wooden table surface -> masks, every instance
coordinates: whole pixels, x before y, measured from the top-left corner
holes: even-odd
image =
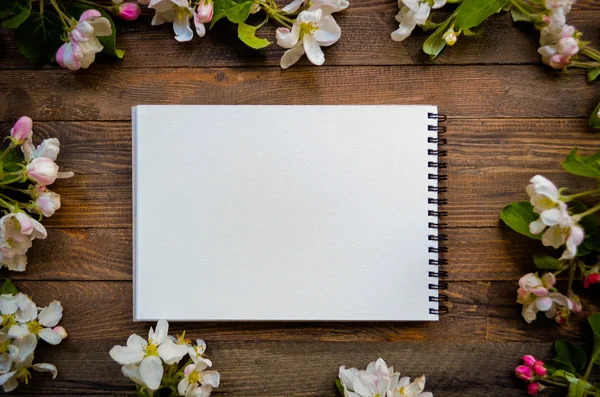
[[[587,152],[598,150],[600,136],[587,127],[587,118],[600,98],[600,82],[589,86],[581,72],[559,73],[543,67],[536,52],[538,35],[528,26],[514,26],[507,14],[492,17],[480,37],[463,39],[432,62],[419,50],[426,36],[417,33],[403,43],[391,42],[389,35],[397,26],[393,18],[398,9],[395,0],[353,0],[351,8],[335,16],[343,30],[342,40],[326,51],[326,66],[315,67],[303,61],[284,72],[278,66],[282,50],[274,46],[256,53],[237,42],[234,29],[222,22],[206,38],[183,44],[174,41],[170,27],[150,27],[148,15],[133,24],[119,24],[118,45],[127,51],[124,60],[101,59],[89,69],[75,73],[49,66],[33,68],[18,52],[8,30],[0,33],[0,131],[5,134],[19,115],[32,116],[37,139],[57,136],[63,145],[58,165],[77,174],[73,179],[59,181],[54,187],[62,196],[63,208],[45,223],[50,232],[46,241],[34,241],[26,273],[1,272],[42,305],[58,298],[66,308],[62,323],[70,335],[59,347],[42,346],[36,359],[54,362],[60,370],[56,381],[39,374],[28,387],[20,387],[17,394],[69,396],[132,395],[135,389],[107,354],[112,345],[123,344],[130,333],[146,333],[150,324],[132,322],[131,165],[131,106],[139,104],[434,104],[449,116],[448,197],[450,313],[436,323],[226,323],[174,324],[174,328],[205,339],[215,368],[222,373],[222,384],[214,396],[336,396],[334,383],[340,364],[362,367],[380,356],[404,374],[413,377],[426,373],[427,387],[436,396],[525,396],[524,384],[514,379],[513,370],[522,354],[550,355],[553,341],[561,335],[582,343],[588,335],[580,316],[567,328],[542,320],[528,326],[520,316],[520,307],[515,303],[517,279],[534,268],[530,256],[539,248],[500,225],[498,213],[508,202],[527,198],[524,189],[532,175],[541,172],[558,183],[576,188],[586,186],[586,181],[562,173],[559,162],[574,145]],[[600,1],[586,0],[577,3],[568,20],[584,32],[586,39],[600,46]],[[175,135],[171,140],[185,151],[194,142],[178,142]],[[211,300],[200,293],[202,282],[199,278],[199,305]]]

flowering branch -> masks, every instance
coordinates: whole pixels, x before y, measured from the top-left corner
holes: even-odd
[[[588,83],[596,80],[600,75],[600,51],[581,40],[583,34],[565,22],[575,0],[488,0],[484,6],[480,0],[460,0],[452,2],[458,4],[453,13],[445,21],[437,23],[432,22],[432,10],[442,8],[449,0],[401,0],[399,12],[396,17],[400,27],[390,35],[394,41],[402,41],[409,37],[416,26],[420,26],[423,30],[436,29],[423,44],[423,51],[433,57],[438,56],[445,47],[454,45],[461,36],[475,36],[473,29],[478,27],[491,16],[502,11],[509,11],[514,22],[524,22],[533,24],[540,32],[540,36],[538,52],[541,56],[543,63],[555,69],[566,70],[570,68],[586,69]],[[600,103],[590,118],[590,125],[600,129]]]

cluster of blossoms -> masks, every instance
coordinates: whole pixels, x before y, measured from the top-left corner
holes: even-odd
[[[21,383],[27,384],[32,376],[30,371],[34,370],[38,372],[50,372],[54,379],[57,375],[57,370],[54,365],[47,363],[39,363],[33,364],[35,350],[40,339],[52,345],[57,345],[68,336],[64,328],[58,325],[61,318],[63,309],[59,301],[54,301],[44,308],[38,308],[34,302],[26,295],[22,293],[0,295],[0,310],[2,323],[0,330],[0,384],[7,393],[17,388]]]
[[[574,27],[566,24],[566,16],[570,10],[575,0],[545,0],[544,4],[548,14],[542,16],[542,20],[546,25],[541,29],[540,36],[540,47],[537,52],[542,56],[542,61],[547,65],[556,69],[561,69],[569,65],[572,59],[579,51],[580,44],[578,39],[581,35]]]
[[[110,357],[122,366],[122,373],[136,383],[139,391],[152,395],[156,391],[166,387],[176,391],[182,396],[191,397],[208,397],[214,388],[218,388],[220,381],[220,375],[217,371],[205,370],[212,366],[212,362],[204,354],[206,347],[205,341],[198,339],[194,345],[184,334],[177,337],[168,335],[169,323],[163,319],[156,324],[156,329],[150,328],[147,340],[136,334],[132,334],[128,339],[126,346],[114,346],[110,351]],[[182,367],[184,371],[180,370],[180,363],[185,356],[189,356],[187,361]]]
[[[535,320],[537,315],[538,311],[545,312],[546,317],[555,319],[558,323],[562,323],[567,320],[571,313],[578,313],[582,311],[582,306],[579,297],[571,292],[568,297],[562,294],[555,287],[556,279],[553,273],[546,273],[541,277],[534,273],[530,273],[523,276],[519,281],[519,288],[517,294],[517,302],[523,305],[522,314],[524,319],[529,323]]]
[[[533,395],[537,394],[545,388],[538,380],[545,378],[547,374],[547,369],[545,366],[544,362],[537,360],[533,355],[526,355],[522,357],[523,363],[515,368],[515,373],[518,378],[523,380],[529,382],[527,388],[528,394]]]
[[[338,388],[341,394],[345,397],[368,397],[372,396],[391,397],[433,397],[433,394],[429,392],[423,392],[425,385],[425,377],[421,376],[411,383],[409,377],[400,377],[400,372],[394,372],[393,367],[388,367],[383,359],[379,358],[377,361],[369,363],[366,370],[359,370],[355,368],[346,369],[344,365],[339,368],[339,378],[337,382]]]
[[[39,145],[35,147],[32,141],[32,120],[25,116],[20,118],[11,130],[10,143],[0,155],[3,177],[0,181],[0,206],[5,215],[0,218],[0,264],[14,271],[24,271],[27,263],[26,253],[31,246],[35,238],[42,239],[46,238],[47,232],[41,223],[31,216],[40,218],[52,216],[60,206],[60,196],[46,188],[60,178],[68,178],[73,176],[73,172],[58,172],[59,168],[55,162],[60,150],[60,144],[57,138],[46,139]],[[20,152],[15,148],[20,148]]]

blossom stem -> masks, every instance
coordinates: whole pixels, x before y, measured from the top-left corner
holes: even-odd
[[[277,9],[262,1],[261,3],[260,1],[261,6],[265,9],[266,13],[274,19],[279,22],[285,26],[289,28],[291,28],[291,26],[294,22],[294,20],[283,15],[279,13]]]
[[[104,9],[108,11],[112,11],[114,9],[111,7],[102,5],[95,3],[91,1],[85,0],[77,0],[78,2],[96,7]]]
[[[6,185],[17,182],[23,179],[23,177],[22,173],[18,173],[21,174],[18,178],[9,180],[7,181],[2,181],[1,180],[0,185]]]
[[[540,379],[540,381],[546,383],[557,386],[567,387],[570,384],[563,382],[555,381],[545,378],[544,379]]]
[[[14,205],[11,205],[2,199],[0,197],[0,206],[4,207],[12,211],[13,211],[14,207]]]
[[[3,160],[6,155],[17,146],[14,145],[14,143],[11,143],[2,153],[0,156],[0,160]]]
[[[39,8],[40,14],[43,14],[44,10],[44,0],[40,0]]]
[[[582,48],[581,47],[580,52],[581,54],[586,56],[597,61],[600,61],[600,51],[594,49],[590,47],[587,46]]]
[[[10,190],[25,194],[31,196],[31,191],[27,189],[20,189],[9,186],[2,186],[0,189],[3,189]]]
[[[60,8],[56,1],[57,0],[50,0],[51,5],[52,5],[57,12],[57,13],[65,25],[65,26],[69,28],[71,27],[69,23],[70,17],[63,12]]]
[[[569,266],[569,276],[567,293],[567,297],[570,297],[572,294],[572,286],[576,269],[578,267],[575,265],[575,261],[571,260]]]
[[[519,10],[521,12],[529,17],[531,17],[532,13],[525,9],[521,3],[517,0],[511,0],[510,2],[512,6]]]
[[[568,202],[578,198],[583,197],[589,195],[596,194],[600,193],[600,188],[596,189],[579,193],[571,195],[561,196],[561,200],[565,202]]]
[[[598,355],[598,353],[597,353],[591,357],[590,362],[589,362],[585,373],[582,379],[586,382],[588,378],[594,365]]]
[[[599,210],[600,210],[600,203],[597,203],[596,205],[584,212],[579,214],[574,215],[572,218],[573,222],[577,223],[583,218],[594,213]]]
[[[581,68],[584,69],[595,68],[600,67],[600,62],[587,62],[571,61],[568,66],[573,67]]]

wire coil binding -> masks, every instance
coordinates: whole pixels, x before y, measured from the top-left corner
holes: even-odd
[[[449,307],[441,303],[450,301],[448,295],[439,293],[448,289],[448,283],[445,281],[448,277],[448,271],[441,268],[448,264],[447,258],[439,258],[439,255],[447,253],[449,249],[442,243],[448,240],[448,236],[440,231],[447,225],[440,222],[439,218],[449,215],[446,211],[441,211],[438,206],[448,204],[448,199],[436,197],[438,194],[447,192],[447,187],[438,186],[439,181],[447,181],[447,174],[440,174],[440,170],[447,169],[447,164],[439,158],[447,156],[447,151],[439,149],[439,146],[447,145],[448,141],[447,138],[439,136],[447,133],[447,127],[439,124],[447,121],[447,116],[434,113],[428,113],[428,118],[432,120],[437,120],[437,125],[428,125],[428,132],[434,132],[438,136],[429,136],[426,141],[436,147],[428,149],[428,155],[432,156],[427,166],[433,170],[428,175],[428,179],[433,182],[428,187],[428,192],[436,193],[435,197],[428,197],[428,204],[432,206],[428,211],[428,216],[437,218],[435,222],[429,222],[428,226],[432,234],[428,234],[428,240],[433,243],[428,248],[428,253],[430,254],[429,265],[436,267],[427,273],[430,279],[435,279],[435,283],[429,283],[428,289],[438,291],[438,293],[429,297],[429,301],[438,304],[434,307],[429,309],[429,313],[433,315],[439,315],[448,313]]]

